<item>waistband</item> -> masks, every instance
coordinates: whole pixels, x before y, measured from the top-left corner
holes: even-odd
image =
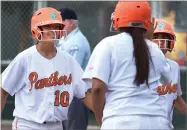
[[[24,121],[36,124],[57,124],[62,123],[62,121],[58,121],[52,122],[53,121],[48,122],[50,121],[45,121],[41,123],[29,120],[18,117],[15,117],[15,119]]]

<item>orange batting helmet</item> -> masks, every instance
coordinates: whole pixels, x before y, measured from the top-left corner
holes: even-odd
[[[167,34],[169,37],[169,39],[157,39],[155,38],[152,40],[158,44],[162,41],[164,41],[165,47],[163,48],[159,48],[162,49],[166,49],[170,51],[172,51],[174,47],[174,44],[176,40],[176,35],[175,37],[174,31],[172,27],[169,23],[162,19],[156,19],[155,22],[157,22],[157,26],[155,30],[153,35],[160,34]]]
[[[144,2],[138,1],[139,2],[129,1],[119,1],[116,6],[115,10],[111,17],[112,21],[113,28],[116,30],[117,30],[121,27],[136,27],[143,28],[147,30],[149,27],[151,23],[151,9],[148,2]]]
[[[31,29],[32,37],[35,39],[39,40],[39,36],[40,38],[42,34],[41,32],[43,31],[38,28],[45,25],[56,24],[60,24],[62,29],[64,28],[64,24],[63,24],[61,16],[59,12],[55,9],[50,7],[45,7],[47,8],[41,8],[34,13],[31,20]],[[57,40],[59,39],[63,36],[56,36],[56,38],[52,40]],[[66,31],[64,30],[50,30],[53,31]],[[61,35],[63,34],[61,33],[60,33]]]

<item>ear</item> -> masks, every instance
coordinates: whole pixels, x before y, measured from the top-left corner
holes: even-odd
[[[33,28],[32,31],[32,36],[35,40],[36,39],[40,37],[40,33],[37,33],[41,31],[39,28]]]
[[[69,27],[73,28],[75,24],[74,20],[67,20],[68,26],[71,26]]]

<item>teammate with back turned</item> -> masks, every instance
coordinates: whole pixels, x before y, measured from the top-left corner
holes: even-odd
[[[161,84],[160,81],[161,75],[168,79],[167,74],[170,69],[170,67],[166,60],[164,55],[157,45],[146,38],[146,33],[152,24],[151,9],[148,3],[149,2],[119,1],[112,16],[112,25],[114,29],[120,33],[116,35],[107,37],[100,42],[95,48],[88,63],[88,65],[84,73],[83,78],[88,84],[92,85],[92,93],[93,105],[95,112],[95,116],[98,123],[101,127],[101,129],[131,129],[136,130],[141,129],[170,129],[171,127],[170,123],[167,118],[164,104],[166,103],[166,96],[160,96],[156,88]]]

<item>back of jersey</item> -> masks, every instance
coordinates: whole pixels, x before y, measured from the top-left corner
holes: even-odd
[[[166,116],[166,108],[164,105],[166,101],[166,97],[159,95],[157,91],[157,87],[162,84],[160,84],[159,80],[164,67],[169,68],[169,65],[166,64],[164,56],[156,44],[148,40],[146,42],[148,46],[150,51],[153,64],[150,64],[149,83],[149,88],[145,83],[138,86],[134,84],[134,80],[136,75],[136,66],[135,59],[133,55],[134,50],[132,37],[126,33],[122,33],[117,35],[106,38],[99,43],[94,50],[89,62],[86,70],[84,74],[83,78],[88,78],[95,77],[103,81],[107,86],[108,90],[106,94],[106,101],[104,110],[103,114],[103,118],[106,118],[110,116],[117,115],[147,115]]]

